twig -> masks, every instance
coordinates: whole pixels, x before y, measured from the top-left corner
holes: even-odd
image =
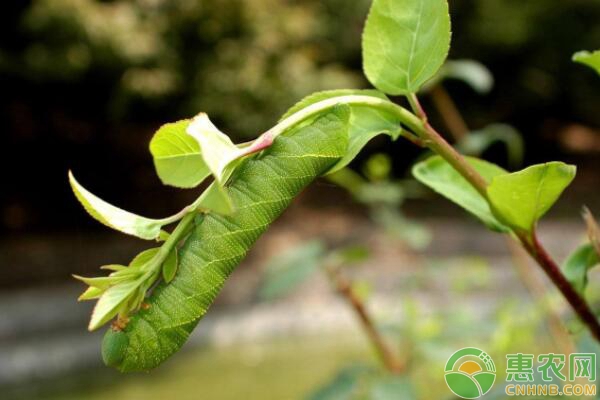
[[[581,319],[588,327],[595,339],[600,342],[600,325],[595,315],[585,300],[573,287],[565,277],[557,264],[539,241],[534,233],[531,244],[525,238],[520,238],[523,245],[530,255],[534,258],[554,284],[560,291]]]
[[[430,92],[431,100],[439,113],[453,138],[457,142],[459,142],[465,138],[469,133],[469,129],[467,125],[451,97],[442,85],[439,84],[432,88]]]
[[[574,353],[575,349],[567,330],[560,317],[554,310],[549,303],[547,295],[547,290],[543,284],[536,279],[529,268],[526,251],[506,234],[506,243],[511,255],[512,263],[524,284],[534,299],[538,299],[547,317],[548,326],[555,343],[561,347],[564,354],[569,354]],[[430,92],[431,99],[437,111],[438,111],[454,140],[458,142],[465,139],[469,134],[470,130],[467,124],[450,95],[440,83],[433,88]]]
[[[509,236],[505,236],[507,245],[510,251],[514,266],[525,286],[532,296],[538,299],[543,310],[547,317],[549,330],[554,341],[561,349],[562,354],[569,354],[574,353],[576,349],[566,327],[558,314],[551,305],[548,298],[548,291],[544,284],[539,281],[530,268],[526,251],[513,240]]]
[[[600,342],[600,324],[586,301],[572,286],[564,276],[556,263],[537,239],[534,233],[531,238],[521,235],[515,237],[545,272],[562,294],[595,338]],[[423,129],[414,132],[423,138],[431,149],[442,157],[468,181],[483,197],[487,200],[487,183],[485,179],[428,123],[425,113],[416,96],[411,93],[409,100],[417,115],[423,115]]]
[[[398,374],[402,372],[404,368],[403,364],[397,358],[393,351],[377,329],[373,320],[366,308],[364,303],[355,292],[350,281],[339,273],[338,269],[332,266],[327,266],[326,269],[329,279],[335,287],[337,291],[351,306],[361,323],[371,342],[375,348],[382,362],[391,373]]]
[[[422,120],[422,128],[414,132],[421,137],[431,150],[440,155],[476,189],[483,197],[487,199],[487,183],[483,177],[467,162],[465,158],[461,155],[429,124],[425,112],[415,94],[408,95],[409,101],[417,115],[421,116]]]

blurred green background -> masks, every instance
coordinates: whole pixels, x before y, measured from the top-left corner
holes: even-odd
[[[564,320],[569,314],[553,291],[538,293],[530,281],[546,283],[536,270],[524,286],[503,240],[485,233],[455,207],[405,183],[387,192],[381,188],[407,177],[407,169],[422,152],[405,142],[376,138],[351,167],[376,184],[371,200],[321,182],[311,188],[263,241],[231,283],[190,349],[156,373],[124,378],[99,366],[99,337],[84,332],[90,306],[73,303],[80,287],[70,281],[70,274],[95,274],[99,265],[128,258],[146,244],[111,233],[90,219],[77,205],[67,184],[67,169],[73,169],[84,186],[112,203],[148,216],[166,215],[192,200],[198,193],[162,188],[153,170],[147,143],[161,124],[207,112],[216,125],[238,141],[251,139],[270,127],[289,106],[315,90],[369,87],[361,72],[360,37],[370,0],[41,0],[4,2],[0,7],[0,125],[4,149],[0,162],[4,180],[0,203],[0,387],[9,398],[217,399],[334,399],[318,391],[332,382],[347,383],[357,374],[369,382],[371,372],[359,368],[377,368],[377,361],[350,313],[322,277],[314,277],[290,298],[273,302],[259,298],[261,275],[272,256],[317,237],[333,248],[352,242],[366,243],[372,253],[368,261],[348,274],[359,282],[368,281],[375,295],[366,297],[383,329],[410,367],[406,376],[418,399],[448,398],[440,369],[449,353],[466,345],[485,346],[500,367],[506,351],[538,352],[589,346],[588,342],[549,335],[547,300]],[[549,224],[548,246],[563,257],[582,238],[583,226],[576,218],[583,201],[600,215],[600,80],[593,71],[570,61],[574,51],[600,48],[600,0],[452,0],[450,4],[453,26],[451,59],[476,59],[494,75],[494,89],[482,95],[458,80],[442,83],[474,131],[496,122],[514,125],[525,140],[525,164],[557,159],[578,164],[579,176]],[[383,182],[369,175],[368,157],[382,153],[392,162]],[[448,131],[429,94],[422,95],[434,125]],[[506,166],[503,146],[493,145],[482,154]],[[405,381],[383,383],[377,394],[394,385],[406,389]],[[424,218],[425,226],[412,222]]]
[[[86,221],[74,207],[64,178],[66,169],[74,169],[82,182],[93,182],[93,191],[143,213],[160,215],[181,205],[181,195],[165,191],[150,172],[147,142],[160,124],[207,112],[220,128],[238,140],[255,137],[273,124],[284,111],[303,96],[321,89],[367,87],[361,72],[360,35],[370,0],[322,0],[318,1],[252,0],[142,0],[130,1],[42,0],[9,2],[2,4],[0,46],[0,123],[7,148],[20,149],[1,158],[4,170],[23,165],[5,176],[11,191],[1,191],[1,226],[14,233],[78,227]],[[549,3],[545,0],[452,0],[453,40],[450,57],[477,59],[491,70],[497,83],[489,95],[479,96],[464,84],[453,82],[448,86],[473,130],[495,121],[516,125],[527,141],[528,162],[544,160],[572,149],[598,152],[598,82],[592,72],[570,62],[571,54],[580,49],[594,49],[600,42],[600,2],[596,0],[573,0]],[[390,149],[398,174],[402,174],[417,152],[401,141],[391,146],[382,139],[365,152]],[[581,139],[577,144],[563,146],[571,136]],[[157,193],[153,202],[144,201],[148,193]]]

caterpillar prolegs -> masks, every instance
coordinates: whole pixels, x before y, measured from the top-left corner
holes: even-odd
[[[349,107],[341,106],[317,118],[314,122],[279,136],[270,147],[259,154],[243,161],[227,184],[227,189],[236,207],[234,215],[226,216],[211,213],[206,215],[188,238],[180,251],[180,265],[176,277],[169,284],[161,283],[147,300],[147,306],[132,316],[126,327],[120,331],[109,329],[104,338],[102,352],[105,363],[124,372],[152,369],[179,350],[214,300],[227,278],[240,262],[257,239],[301,191],[316,178],[328,171],[347,152]]]

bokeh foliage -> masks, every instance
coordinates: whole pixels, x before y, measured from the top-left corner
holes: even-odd
[[[60,192],[50,182],[64,181],[65,171],[73,167],[86,182],[102,164],[104,178],[92,190],[124,206],[157,216],[178,209],[184,195],[156,196],[152,203],[138,193],[159,192],[159,182],[150,172],[150,160],[141,143],[148,142],[152,133],[163,123],[191,117],[201,111],[208,112],[215,124],[237,141],[254,137],[269,126],[290,106],[310,92],[338,88],[360,88],[368,85],[361,72],[360,37],[370,0],[130,0],[39,0],[7,3],[0,14],[0,128],[9,135],[5,144],[10,148],[22,148],[44,168],[18,170],[5,182],[13,190],[0,193],[0,226],[17,231],[46,230],[56,226],[81,226],[84,217],[73,205],[67,186]],[[569,61],[575,51],[595,48],[600,41],[600,3],[596,0],[576,0],[548,5],[546,0],[458,0],[450,2],[453,19],[451,59],[472,58],[489,67],[496,80],[495,89],[485,97],[474,93],[462,83],[448,82],[447,88],[460,105],[471,128],[479,129],[493,122],[509,123],[525,133],[530,161],[555,157],[559,146],[547,145],[553,129],[575,121],[589,127],[599,125],[596,76]],[[403,173],[416,154],[396,143],[384,149],[394,154],[394,173]],[[23,161],[15,151],[1,161],[5,169]],[[371,149],[381,151],[385,142],[382,138]],[[132,187],[131,195],[118,194],[125,187]],[[443,126],[433,112],[432,123]]]
[[[180,116],[190,116],[203,109],[238,135],[253,136],[277,118],[285,108],[303,96],[314,91],[344,87],[360,87],[365,84],[360,72],[359,38],[370,1],[314,0],[293,1],[271,0],[146,0],[124,1],[72,0],[36,0],[20,11],[16,29],[25,42],[0,54],[0,70],[28,81],[67,81],[84,83],[91,78],[102,80],[106,91],[108,112],[129,117],[132,112],[157,107]],[[453,57],[464,56],[484,61],[499,78],[502,90],[497,96],[504,101],[504,93],[519,94],[518,102],[526,106],[541,100],[546,105],[561,101],[558,97],[569,91],[568,99],[579,100],[592,94],[583,79],[571,74],[570,56],[576,49],[593,48],[600,40],[600,29],[595,22],[600,18],[600,5],[594,0],[563,1],[549,8],[546,1],[461,0],[451,3],[453,17]],[[579,101],[573,107],[580,116],[592,117],[593,101]],[[565,90],[563,78],[567,78],[574,87]]]

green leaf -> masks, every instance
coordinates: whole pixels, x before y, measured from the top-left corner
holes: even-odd
[[[477,61],[465,59],[466,60],[449,60],[445,63],[434,77],[422,87],[422,91],[427,91],[444,80],[451,79],[460,80],[468,85],[479,94],[486,94],[490,92],[494,84],[494,77],[486,66]]]
[[[106,277],[95,277],[91,278],[87,277],[83,277],[78,275],[73,275],[74,278],[87,284],[88,286],[93,287],[100,289],[107,289],[111,286],[125,280],[127,278],[121,277],[108,276]]]
[[[241,205],[231,217],[207,213],[194,228],[194,233],[187,236],[186,242],[179,253],[180,261],[176,277],[170,284],[162,283],[145,299],[151,307],[131,315],[125,331],[129,344],[115,355],[111,340],[118,340],[110,334],[102,345],[107,349],[112,349],[111,364],[122,371],[146,371],[155,367],[178,350],[214,301],[222,286],[258,238],[304,188],[329,169],[345,154],[347,143],[347,128],[350,111],[348,107],[341,106],[323,114],[310,125],[293,129],[280,135],[260,155],[244,161],[227,184],[234,203]],[[161,335],[157,341],[157,331]]]
[[[218,214],[231,215],[234,210],[234,205],[227,191],[227,188],[218,182],[213,182],[201,195],[197,204],[199,209],[205,212],[213,211]]]
[[[100,267],[100,269],[105,270],[109,270],[117,272],[118,271],[122,271],[127,269],[127,267],[122,265],[114,264],[110,264],[112,265],[104,265]]]
[[[147,240],[152,240],[159,237],[161,228],[180,219],[183,215],[183,211],[170,217],[162,219],[153,219],[140,216],[121,209],[106,202],[90,192],[78,183],[73,174],[69,170],[69,181],[72,189],[76,197],[90,215],[98,221],[107,226],[116,230]]]
[[[190,124],[190,120],[185,120],[163,125],[155,134],[150,143],[150,151],[153,157],[154,164],[159,177],[164,184],[182,188],[193,188],[199,184],[210,175],[210,171],[206,165],[200,151],[200,147],[197,141],[186,133],[186,130]]]
[[[500,143],[504,145],[506,149],[508,164],[512,167],[516,168],[522,164],[524,156],[524,144],[521,133],[510,125],[494,123],[487,126],[477,131],[473,131],[462,139],[456,146],[462,153],[474,156],[479,156],[496,143]]]
[[[88,328],[91,331],[95,330],[113,318],[118,314],[119,310],[136,292],[143,282],[142,278],[134,281],[129,281],[120,283],[109,288],[104,292],[96,304],[92,313],[92,316]]]
[[[328,172],[331,173],[338,171],[348,165],[366,145],[373,138],[381,134],[385,134],[396,140],[402,131],[400,121],[397,117],[390,113],[367,106],[355,105],[349,105],[351,110],[348,135],[349,139],[348,149],[345,156]],[[315,93],[306,97],[292,107],[282,116],[281,120],[285,119],[307,107],[316,103],[338,97],[349,96],[368,96],[375,97],[380,99],[389,100],[383,93],[375,90],[334,90]]]
[[[133,269],[137,268],[141,268],[153,260],[160,250],[160,248],[152,248],[143,251],[134,257],[129,264],[129,268]]]
[[[216,180],[223,183],[224,178],[226,175],[226,168],[241,155],[241,150],[232,142],[228,136],[223,133],[213,124],[205,113],[201,113],[194,118],[187,129],[187,133],[199,144],[204,162]]]
[[[583,294],[587,285],[588,279],[588,271],[595,266],[600,263],[600,257],[597,253],[592,245],[588,244],[584,244],[574,251],[567,259],[563,265],[562,269],[567,279],[580,294]]]
[[[113,318],[121,311],[127,313],[138,308],[144,298],[146,290],[153,282],[153,276],[156,276],[150,268],[146,268],[154,259],[161,248],[151,248],[140,253],[125,267],[116,265],[106,266],[117,270],[107,277],[89,278],[74,276],[91,286],[80,296],[79,300],[99,299],[94,308],[88,329],[91,331],[96,329]],[[168,257],[165,263],[173,263]]]
[[[535,165],[518,172],[496,176],[492,179],[487,191],[493,213],[498,219],[518,232],[532,233],[536,223],[552,206],[558,199],[561,194],[572,181],[576,174],[576,167],[560,162],[552,162],[543,164]]]
[[[403,95],[414,93],[440,69],[448,54],[450,43],[450,20],[447,0],[374,0],[364,29],[362,46],[364,71],[370,82],[379,90],[390,95]]]
[[[325,251],[325,247],[323,243],[315,240],[301,245],[277,256],[270,261],[267,266],[265,280],[260,290],[260,297],[264,299],[269,300],[279,297],[290,292],[307,279],[313,272],[317,270],[324,257]]]
[[[229,138],[214,126],[206,114],[201,113],[191,121],[186,120],[164,125],[159,130],[151,141],[150,148],[158,174],[163,183],[178,187],[187,188],[195,187],[212,174],[217,182],[204,192],[201,199],[193,204],[206,211],[214,211],[221,214],[230,214],[234,209],[226,189],[224,185],[238,163],[239,159],[248,154],[245,150],[245,145],[234,145]]]
[[[164,279],[166,283],[170,283],[174,278],[176,274],[178,265],[178,256],[177,249],[173,248],[166,259],[163,265],[162,270],[163,279]]]
[[[593,69],[600,75],[600,49],[592,52],[586,51],[581,51],[574,54],[572,58],[574,62],[580,63],[588,66]]]
[[[95,287],[90,287],[79,296],[78,301],[82,301],[89,300],[97,299],[104,293],[106,289],[103,289]]]
[[[170,236],[170,233],[166,231],[162,230],[161,230],[157,239],[158,241],[162,241],[163,242],[167,240]]]
[[[452,201],[480,219],[489,229],[500,232],[507,232],[510,230],[494,216],[486,200],[453,168],[443,159],[439,156],[433,156],[426,160],[419,163],[414,166],[412,171],[415,178],[438,193]],[[489,181],[495,177],[507,174],[506,171],[499,167],[486,161],[471,157],[465,157],[474,168],[478,172],[487,180]]]
[[[239,148],[233,144],[229,137],[220,131],[209,119],[205,113],[201,113],[193,119],[186,132],[197,141],[200,147],[203,159],[206,165],[216,180],[207,191],[200,203],[203,209],[213,211],[224,214],[229,214],[234,211],[234,206],[226,189],[225,184],[231,175],[239,159],[247,154],[244,150]]]

